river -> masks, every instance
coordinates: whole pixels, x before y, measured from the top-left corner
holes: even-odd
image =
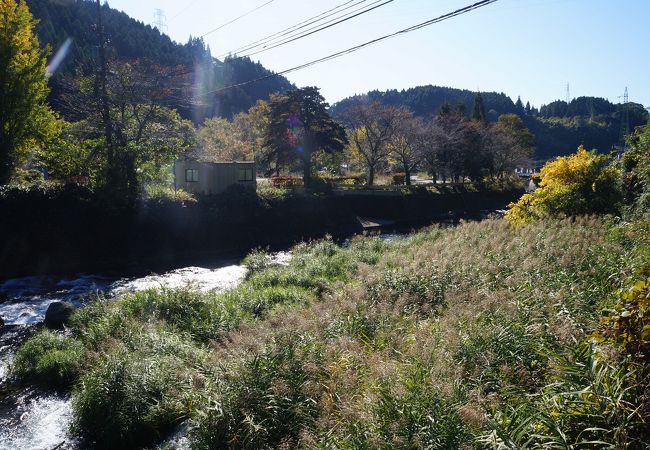
[[[221,291],[235,287],[245,275],[247,268],[231,261],[215,267],[186,267],[142,277],[121,278],[92,274],[80,274],[69,277],[44,276],[10,279],[0,283],[0,314],[6,325],[0,328],[0,450],[78,449],[78,442],[69,432],[72,416],[71,399],[69,393],[44,392],[37,389],[13,386],[10,379],[10,365],[19,346],[36,328],[44,319],[47,308],[54,301],[68,301],[79,307],[99,292],[112,296],[131,291],[137,291],[152,288],[173,288],[189,286],[202,291],[216,290]],[[166,448],[189,449],[186,428],[182,427],[166,441]],[[291,252],[277,252],[271,256],[277,264],[286,264],[291,257]],[[403,234],[382,234],[379,239],[390,240],[401,238]],[[348,245],[350,241],[345,239],[341,245]]]
[[[216,267],[187,267],[137,278],[115,278],[100,275],[84,274],[61,278],[51,276],[10,279],[0,283],[0,314],[6,325],[0,328],[0,450],[56,449],[77,448],[77,441],[68,433],[72,415],[70,395],[66,393],[43,392],[32,388],[17,388],[9,381],[11,363],[20,344],[35,330],[35,326],[43,321],[47,309],[51,302],[64,300],[80,306],[99,291],[111,296],[127,292],[161,287],[174,288],[188,285],[202,291],[216,290],[221,291],[235,287],[246,274],[246,269],[243,265],[229,263]],[[285,264],[291,256],[289,252],[279,252],[272,256],[278,264]],[[176,447],[184,447],[187,441],[181,436],[176,436],[172,445]]]

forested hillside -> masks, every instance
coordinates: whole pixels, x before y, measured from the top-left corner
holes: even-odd
[[[195,92],[209,92],[225,86],[261,77],[272,73],[259,64],[247,58],[219,60],[213,59],[208,48],[200,38],[191,38],[186,44],[179,44],[150,26],[131,18],[127,15],[104,5],[102,10],[103,24],[109,46],[110,58],[120,60],[147,59],[159,65],[172,67],[181,66],[185,70],[194,72],[192,83],[200,82]],[[37,32],[42,45],[49,44],[54,54],[62,48],[70,47],[66,56],[51,80],[52,91],[49,102],[63,114],[69,113],[65,102],[61,101],[66,80],[77,74],[95,70],[98,44],[96,28],[97,18],[97,8],[94,1],[76,0],[68,1],[28,0],[27,3],[34,17],[40,21],[37,27]],[[186,118],[200,122],[207,116],[217,116],[230,117],[239,112],[246,111],[259,99],[267,99],[271,93],[288,90],[292,86],[286,78],[279,76],[251,85],[201,97],[200,114],[196,115],[196,109],[180,103],[169,105],[176,109]]]
[[[622,104],[614,104],[603,98],[591,97],[581,97],[573,99],[568,105],[563,101],[558,101],[536,108],[526,105],[519,99],[515,102],[503,93],[481,93],[485,107],[487,119],[494,123],[501,114],[516,113],[536,137],[535,158],[544,160],[559,155],[565,155],[571,153],[580,145],[606,152],[619,143],[621,132],[621,117],[626,115]],[[430,85],[417,87],[405,90],[371,91],[364,95],[359,95],[347,98],[333,105],[332,109],[335,115],[340,117],[351,107],[365,101],[378,101],[386,105],[405,106],[417,116],[426,117],[437,113],[443,104],[459,105],[468,115],[471,111],[476,93],[471,91]],[[628,103],[629,130],[646,123],[648,119],[648,111],[640,104]]]

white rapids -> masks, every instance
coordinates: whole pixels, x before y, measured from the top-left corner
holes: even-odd
[[[139,278],[125,278],[119,279],[85,274],[59,280],[53,277],[28,277],[8,280],[0,283],[0,298],[6,298],[0,302],[0,314],[6,325],[25,326],[42,322],[50,302],[65,300],[81,306],[93,293],[103,292],[111,296],[154,288],[178,288],[187,286],[204,292],[228,290],[235,287],[246,276],[247,270],[243,265],[229,265],[216,268],[188,267],[173,270],[160,274],[153,274]],[[0,396],[0,450],[62,449],[75,447],[75,439],[68,434],[72,417],[72,403],[69,396],[46,395],[30,399],[17,397],[15,406],[9,411],[3,411],[3,400]],[[14,356],[13,349],[0,341],[0,385],[5,382]],[[167,442],[169,448],[189,448],[187,429],[182,427]],[[276,264],[286,265],[291,257],[291,252],[280,252],[271,255],[271,260]]]

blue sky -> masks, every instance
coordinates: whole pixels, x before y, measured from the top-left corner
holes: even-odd
[[[590,95],[604,97],[616,103],[627,85],[631,100],[650,107],[650,0],[500,0],[494,4],[456,18],[386,41],[352,54],[287,75],[298,86],[317,85],[330,104],[350,95],[376,89],[400,89],[429,84],[486,91],[504,92],[515,100],[518,95],[535,106],[566,97],[566,86],[569,82],[571,97]],[[395,0],[386,6],[320,33],[252,57],[270,69],[280,71],[426,20],[467,5],[475,0]],[[152,23],[155,8],[163,9],[167,17],[168,33],[175,41],[186,42],[190,35],[199,36],[269,0],[109,0],[110,5],[145,23]],[[204,37],[214,56],[226,53],[334,7],[345,0],[274,0],[270,4],[231,25]]]

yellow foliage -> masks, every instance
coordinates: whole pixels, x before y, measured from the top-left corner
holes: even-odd
[[[25,1],[0,0],[0,183],[6,182],[12,169],[28,156],[27,153],[36,146],[47,142],[60,131],[57,118],[46,103],[46,98],[49,92],[46,73],[46,59],[50,48],[42,49],[34,32],[36,22],[32,17]]]
[[[601,320],[601,330],[593,336],[596,341],[601,341],[605,340],[619,344],[630,355],[650,360],[650,271],[646,269],[640,275],[630,286],[620,291],[618,301]]]
[[[575,215],[597,213],[615,213],[621,200],[620,179],[620,172],[610,164],[606,155],[599,155],[594,150],[588,151],[581,145],[575,154],[564,157],[559,157],[552,161],[545,164],[540,173],[541,180],[537,189],[531,193],[523,195],[517,202],[511,203],[505,216],[513,225],[521,225],[548,215]]]

